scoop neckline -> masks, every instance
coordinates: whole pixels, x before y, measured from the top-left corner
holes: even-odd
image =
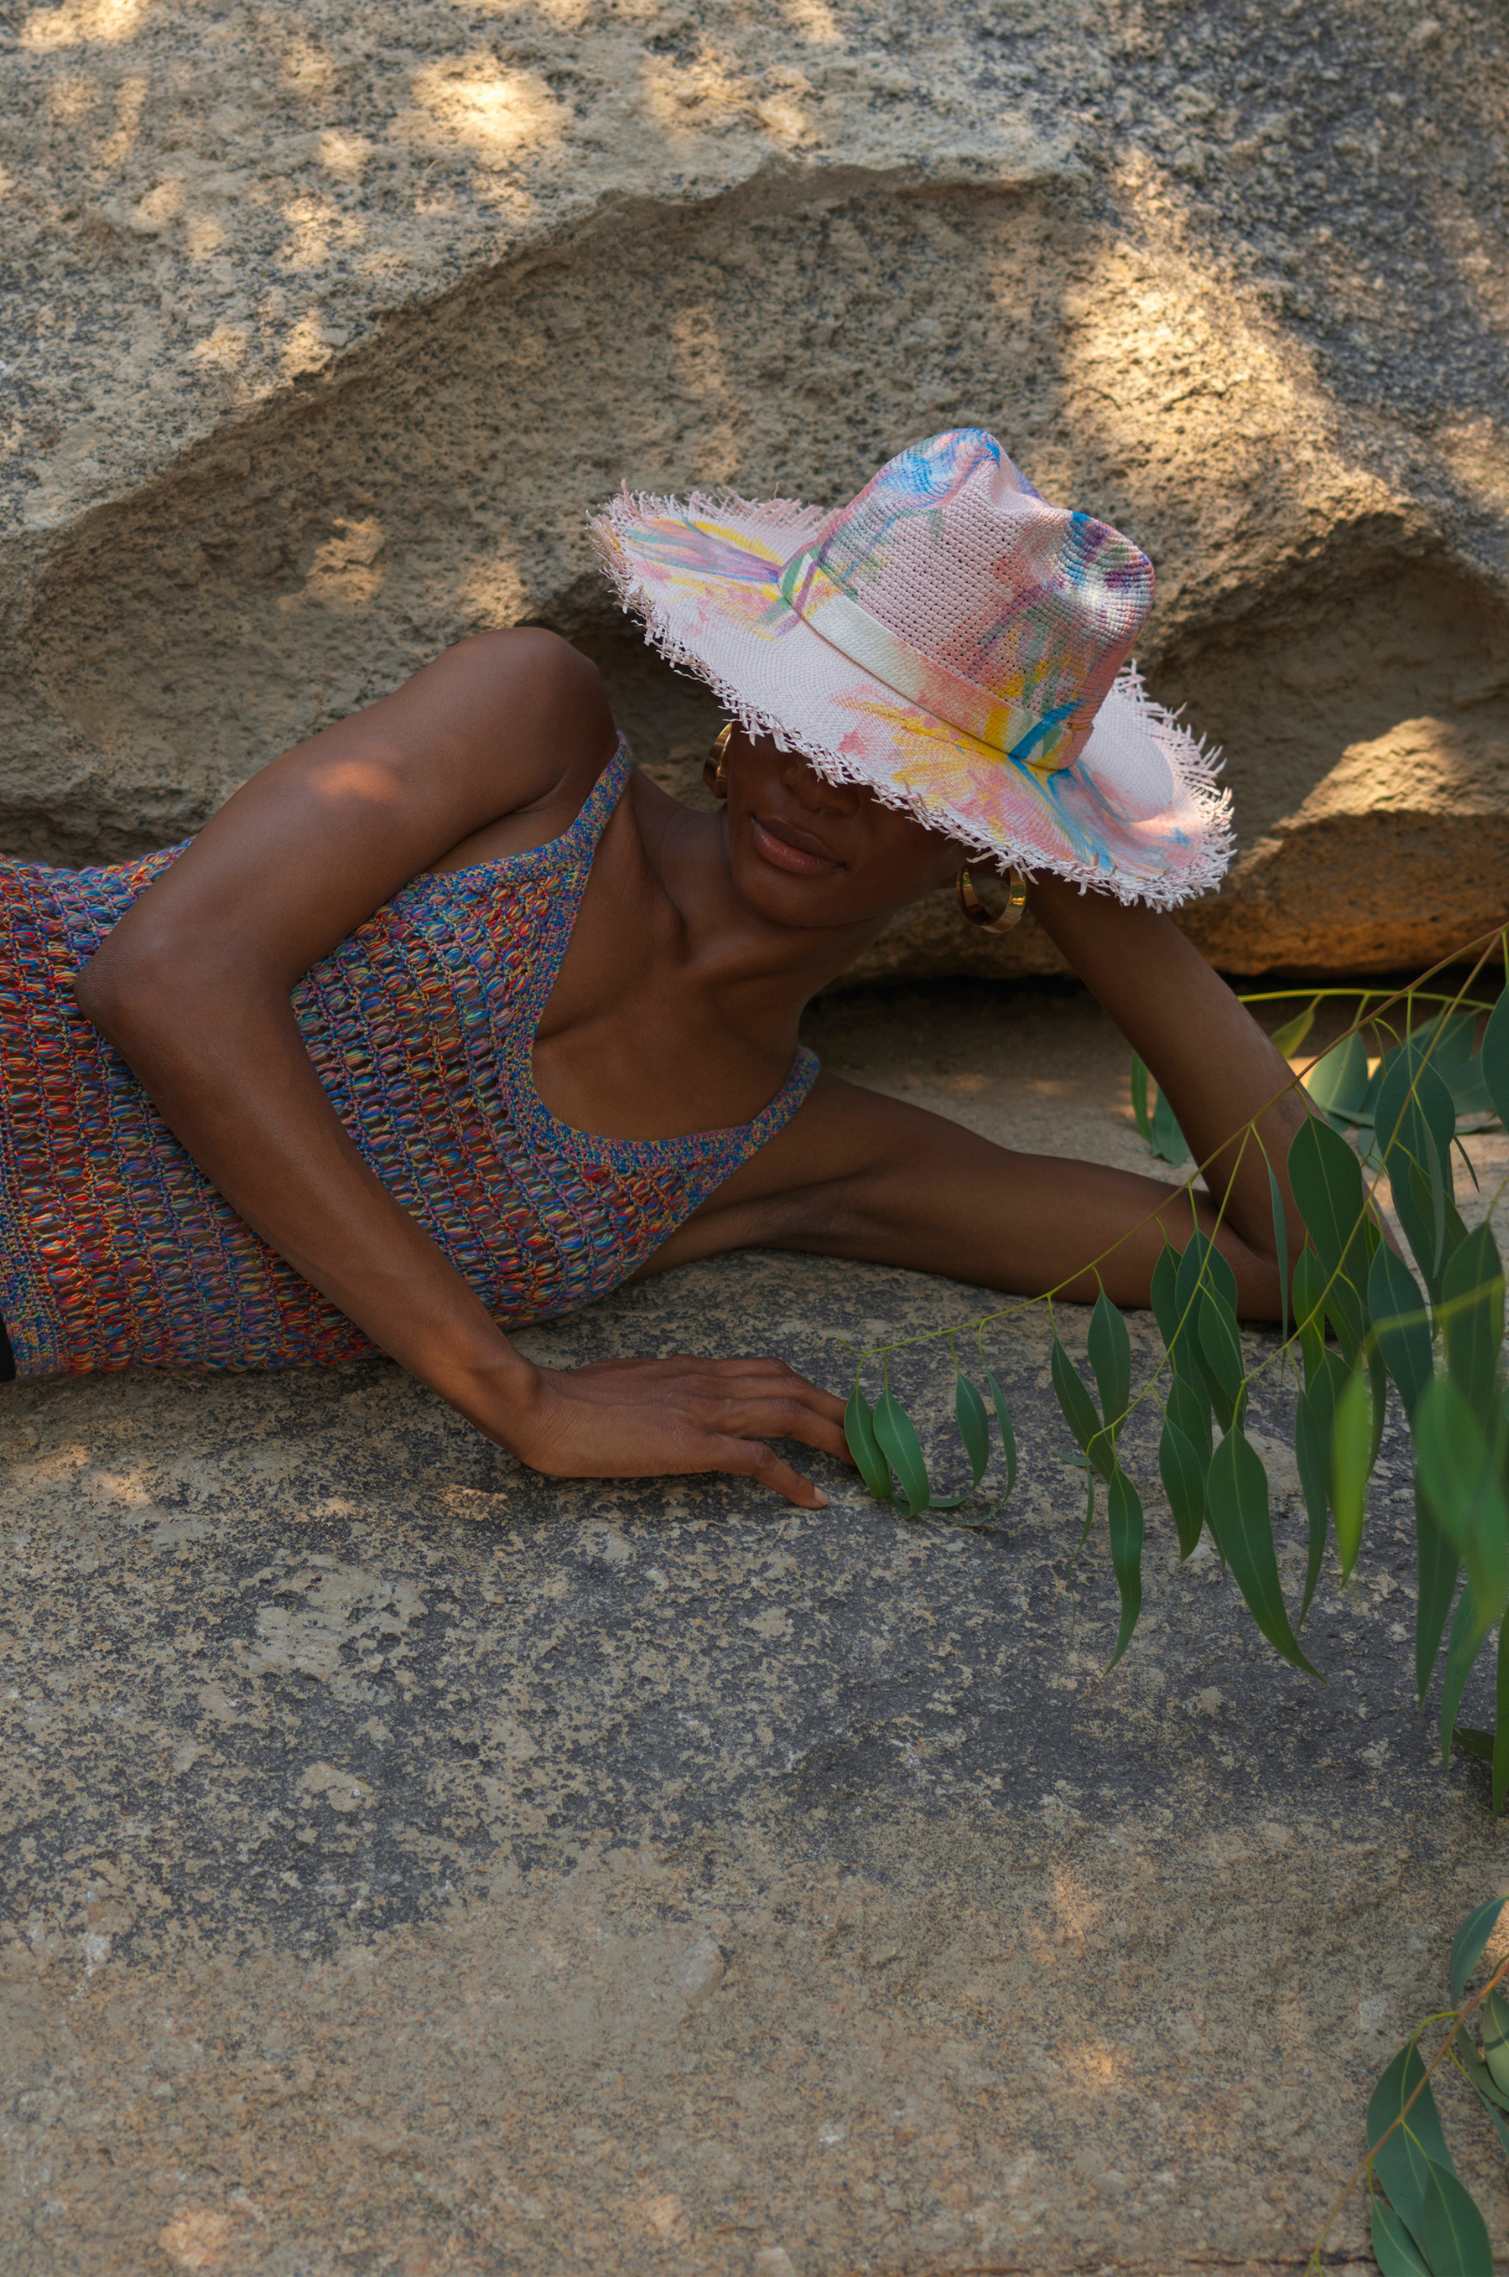
[[[761,1109],[746,1122],[651,1138],[617,1137],[587,1130],[558,1115],[541,1096],[534,1073],[534,1050],[539,1023],[564,964],[597,849],[628,784],[633,765],[627,736],[621,732],[617,747],[571,827],[544,847],[528,851],[565,859],[530,966],[527,986],[509,1023],[505,1047],[516,1105],[560,1148],[581,1159],[611,1166],[652,1167],[677,1153],[753,1152],[793,1113],[820,1071],[818,1057],[808,1046],[799,1043],[783,1083]],[[494,861],[511,862],[517,857],[503,856]]]

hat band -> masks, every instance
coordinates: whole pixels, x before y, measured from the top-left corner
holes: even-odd
[[[1062,729],[1079,707],[1068,703],[1038,717],[992,693],[945,664],[917,651],[852,598],[811,552],[801,552],[783,566],[778,584],[783,597],[797,616],[826,643],[897,694],[923,706],[944,722],[1001,754],[1046,774],[1057,771],[1058,761],[1051,755],[1062,747]]]

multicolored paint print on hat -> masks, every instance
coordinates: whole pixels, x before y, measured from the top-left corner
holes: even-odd
[[[619,597],[670,661],[706,679],[745,727],[801,752],[828,779],[863,783],[883,801],[956,838],[974,857],[1054,872],[1128,900],[1170,907],[1214,886],[1234,854],[1229,792],[1216,785],[1220,759],[1145,692],[1129,652],[1152,608],[1154,572],[1146,554],[1104,520],[1045,501],[992,434],[966,426],[908,445],[837,510],[696,491],[683,500],[623,492],[590,520],[591,535]]]

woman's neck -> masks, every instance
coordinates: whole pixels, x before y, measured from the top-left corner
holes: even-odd
[[[727,1003],[729,1014],[742,1022],[794,1026],[808,1000],[843,973],[885,928],[889,914],[846,926],[801,928],[778,924],[752,908],[737,894],[729,865],[724,814],[689,808],[644,777],[635,777],[641,840],[658,885],[680,918],[683,963],[690,979]]]

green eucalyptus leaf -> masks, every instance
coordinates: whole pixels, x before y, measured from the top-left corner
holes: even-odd
[[[1150,1279],[1150,1301],[1165,1350],[1169,1352],[1177,1365],[1180,1355],[1176,1340],[1180,1310],[1176,1294],[1179,1254],[1168,1241],[1166,1235]]]
[[[968,1377],[961,1372],[956,1375],[955,1396],[956,1423],[970,1464],[974,1486],[978,1486],[986,1471],[990,1458],[990,1438],[987,1414],[980,1392]]]
[[[1150,1142],[1153,1151],[1161,1160],[1176,1166],[1190,1155],[1190,1149],[1165,1092],[1159,1085],[1151,1119]]]
[[[1120,1601],[1121,1615],[1115,1648],[1109,1666],[1113,1668],[1124,1652],[1136,1626],[1141,1606],[1141,1565],[1144,1535],[1144,1516],[1140,1498],[1128,1475],[1118,1467],[1110,1477],[1108,1495],[1108,1519],[1111,1556]]]
[[[1102,1419],[1112,1426],[1118,1426],[1128,1409],[1131,1385],[1131,1354],[1129,1334],[1123,1315],[1102,1289],[1092,1311],[1087,1338],[1087,1351],[1100,1395]]]
[[[1369,1381],[1365,1373],[1355,1367],[1348,1373],[1337,1400],[1333,1424],[1331,1497],[1335,1518],[1339,1561],[1343,1580],[1352,1572],[1361,1543],[1366,1509],[1366,1490],[1370,1471],[1373,1421]]]
[[[1299,1618],[1302,1624],[1308,1613],[1322,1569],[1333,1490],[1332,1445],[1336,1408],[1349,1375],[1338,1354],[1325,1349],[1313,1375],[1296,1400],[1294,1425],[1296,1461],[1307,1516],[1308,1540],[1306,1577]]]
[[[1075,1552],[1076,1557],[1083,1548],[1094,1525],[1096,1510],[1096,1493],[1097,1473],[1093,1465],[1087,1462],[1084,1466],[1086,1481],[1086,1509]]]
[[[1411,2225],[1433,2277],[1492,2277],[1493,2252],[1481,2212],[1455,2173],[1430,2162],[1419,2213]]]
[[[1495,2087],[1480,2056],[1465,2033],[1459,2036],[1456,2045],[1457,2060],[1493,2126],[1501,2151],[1509,2160],[1509,2095],[1502,2095]]]
[[[1452,1306],[1443,1319],[1443,1334],[1448,1368],[1464,1395],[1486,1427],[1492,1413],[1497,1390],[1499,1358],[1504,1339],[1505,1303],[1504,1268],[1489,1224],[1481,1222],[1446,1258],[1441,1279],[1442,1305]]]
[[[1430,1313],[1423,1294],[1404,1260],[1385,1243],[1381,1243],[1370,1261],[1367,1284],[1367,1305],[1383,1360],[1400,1393],[1407,1417],[1412,1417],[1419,1394],[1434,1370]]]
[[[1109,1434],[1103,1431],[1094,1403],[1069,1354],[1055,1332],[1050,1351],[1050,1375],[1060,1406],[1076,1442],[1102,1477],[1109,1479],[1114,1467],[1114,1455]]]
[[[1427,1155],[1423,1167],[1413,1154],[1403,1163],[1396,1157],[1390,1164],[1390,1192],[1399,1221],[1415,1261],[1434,1300],[1440,1301],[1442,1272],[1447,1253],[1465,1233],[1465,1225],[1458,1234],[1436,1164]]]
[[[1431,1064],[1423,1058],[1424,1047],[1415,1036],[1385,1057],[1374,1105],[1374,1136],[1386,1162],[1398,1146],[1423,1169],[1433,1152],[1447,1183],[1450,1179],[1450,1144],[1457,1120],[1449,1089]]]
[[[1499,2088],[1488,2069],[1481,2052],[1468,2029],[1459,2030],[1454,2042],[1453,2053],[1474,2088],[1484,2103],[1497,2112],[1509,2113],[1509,2090]],[[1485,2032],[1485,2038],[1499,2038],[1502,2054],[1509,2056],[1509,2041],[1496,2034],[1481,2010],[1478,2019]],[[1484,2003],[1485,2011],[1497,1997],[1494,1993]]]
[[[1402,2221],[1383,2197],[1375,2193],[1370,2200],[1370,2233],[1373,2252],[1381,2277],[1433,2277],[1433,2273],[1421,2259]]]
[[[1235,1273],[1229,1261],[1209,1235],[1201,1229],[1194,1232],[1180,1255],[1177,1289],[1181,1310],[1192,1294],[1197,1280],[1215,1292],[1235,1313],[1238,1297],[1238,1287]]]
[[[945,1496],[931,1495],[928,1510],[929,1515],[954,1511],[972,1498],[970,1493],[962,1491]],[[974,1526],[981,1530],[987,1530],[991,1522],[987,1517],[974,1520],[964,1520],[955,1522],[962,1526]]]
[[[1159,1449],[1160,1477],[1174,1517],[1181,1561],[1187,1559],[1198,1545],[1204,1521],[1206,1465],[1174,1417],[1171,1407],[1165,1414]]]
[[[1417,1589],[1415,1635],[1415,1679],[1417,1700],[1423,1703],[1435,1665],[1460,1567],[1454,1543],[1439,1523],[1423,1491],[1417,1473],[1414,1484]]]
[[[1482,2061],[1496,2090],[1501,2094],[1509,2094],[1509,1999],[1497,1988],[1487,1995],[1482,2009],[1483,2035]]]
[[[1299,1126],[1290,1144],[1287,1161],[1290,1184],[1309,1236],[1328,1275],[1342,1263],[1362,1218],[1364,1197],[1361,1164],[1349,1143],[1317,1117],[1310,1116]]]
[[[1433,1377],[1419,1397],[1413,1425],[1417,1476],[1432,1513],[1460,1557],[1481,1619],[1494,1627],[1509,1604],[1509,1502],[1499,1475],[1496,1451],[1454,1377],[1442,1374]]]
[[[1135,1122],[1139,1133],[1146,1143],[1151,1141],[1151,1123],[1148,1101],[1148,1088],[1149,1072],[1145,1062],[1134,1051],[1131,1055],[1130,1076],[1130,1098]]]
[[[1226,1432],[1213,1451],[1208,1479],[1207,1508],[1212,1530],[1262,1634],[1286,1661],[1310,1674],[1321,1675],[1304,1654],[1291,1627],[1281,1592],[1268,1501],[1268,1483],[1262,1462],[1238,1425]]]
[[[1291,1277],[1291,1294],[1306,1378],[1310,1381],[1326,1350],[1322,1290],[1327,1276],[1315,1248],[1307,1241],[1295,1262]]]
[[[1287,1342],[1289,1331],[1289,1289],[1290,1267],[1286,1213],[1276,1175],[1270,1162],[1265,1164],[1268,1182],[1276,1264],[1279,1278],[1281,1317],[1281,1338]]]
[[[1473,1668],[1486,1641],[1496,1625],[1495,1615],[1484,1613],[1469,1584],[1460,1594],[1447,1643],[1438,1725],[1442,1762],[1449,1762],[1458,1711]]]
[[[1401,2048],[1379,2079],[1367,2106],[1366,2129],[1373,2173],[1402,2219],[1416,2235],[1416,2218],[1423,2202],[1428,2175],[1433,2164],[1450,2171],[1452,2162],[1442,2129],[1438,2109],[1417,2045],[1412,2040]]]
[[[1015,1483],[1017,1472],[1017,1452],[1014,1428],[1003,1389],[995,1373],[989,1370],[986,1376],[986,1386],[990,1393],[1001,1439],[1006,1469],[1006,1481],[1002,1496],[1003,1505],[1009,1499]]]
[[[1455,1008],[1444,1006],[1418,1029],[1410,1040],[1418,1050],[1430,1044],[1429,1065],[1450,1092],[1459,1129],[1465,1116],[1475,1116],[1491,1105],[1476,1039],[1479,1007],[1472,1003]]]
[[[1421,1098],[1402,1102],[1396,1131],[1383,1150],[1393,1205],[1416,1262],[1433,1297],[1439,1296],[1441,1271],[1448,1251],[1466,1234],[1452,1193],[1450,1135],[1455,1123],[1449,1095],[1428,1067],[1420,1069]]]
[[[1371,1416],[1371,1431],[1367,1454],[1367,1466],[1369,1475],[1376,1463],[1387,1419],[1389,1378],[1377,1341],[1364,1339],[1363,1349],[1369,1384]]]
[[[1245,1389],[1245,1364],[1235,1312],[1223,1297],[1207,1286],[1198,1295],[1196,1319],[1199,1354],[1218,1418],[1227,1431],[1241,1412]]]
[[[1347,1359],[1355,1356],[1366,1325],[1361,1294],[1367,1271],[1366,1212],[1361,1162],[1349,1143],[1314,1115],[1301,1124],[1290,1145],[1287,1163],[1291,1189],[1328,1283],[1324,1306]]]
[[[1450,1954],[1449,1979],[1451,1998],[1454,2005],[1460,2005],[1509,1896],[1507,1891],[1484,1902],[1467,1915],[1454,1936]]]
[[[930,1506],[931,1496],[928,1476],[918,1436],[910,1420],[888,1387],[877,1404],[874,1414],[875,1435],[881,1452],[895,1472],[910,1516],[918,1515]]]
[[[1202,1483],[1207,1469],[1212,1445],[1213,1416],[1211,1402],[1202,1378],[1178,1377],[1170,1384],[1165,1410],[1191,1444],[1199,1463]]]
[[[1271,1041],[1275,1049],[1286,1058],[1296,1056],[1314,1024],[1318,1000],[1313,1000],[1297,1014],[1272,1032]]]
[[[857,1388],[852,1394],[845,1408],[844,1425],[846,1442],[868,1490],[877,1500],[886,1501],[893,1499],[893,1484],[890,1466],[881,1452],[876,1436],[871,1409]]]
[[[1509,984],[1498,997],[1488,1018],[1480,1049],[1480,1065],[1483,1083],[1500,1123],[1509,1131]]]
[[[1196,1382],[1225,1424],[1229,1420],[1231,1389],[1229,1368],[1225,1380],[1212,1366],[1200,1318],[1207,1292],[1229,1313],[1234,1333],[1237,1290],[1235,1275],[1228,1261],[1204,1231],[1197,1230],[1181,1253],[1175,1294],[1184,1327],[1179,1343],[1186,1360],[1181,1374]],[[1223,1323],[1218,1323],[1210,1332],[1221,1358],[1230,1360],[1230,1341],[1222,1332]]]
[[[1362,1032],[1355,1028],[1310,1065],[1303,1079],[1305,1087],[1313,1101],[1324,1111],[1356,1115],[1368,1088],[1367,1052]]]
[[[1367,1265],[1364,1242],[1359,1236],[1359,1243],[1349,1255],[1348,1266],[1330,1281],[1324,1300],[1326,1318],[1334,1330],[1343,1356],[1350,1362],[1356,1359],[1361,1349],[1366,1330],[1365,1301],[1363,1295]]]

